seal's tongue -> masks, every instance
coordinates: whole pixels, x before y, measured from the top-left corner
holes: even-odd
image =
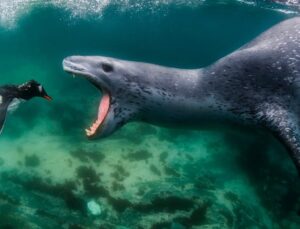
[[[108,93],[104,92],[102,97],[100,103],[98,111],[98,115],[97,119],[90,128],[91,129],[86,129],[86,133],[88,137],[90,137],[96,134],[97,131],[101,125],[104,121],[108,113],[110,104],[110,97]]]
[[[110,103],[110,96],[106,93],[105,92],[100,102],[98,113],[98,122],[99,120],[101,124],[104,120],[108,112],[109,107]]]

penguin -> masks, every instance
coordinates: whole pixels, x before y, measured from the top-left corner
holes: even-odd
[[[8,85],[0,86],[0,133],[1,135],[3,129],[7,114],[8,111],[11,110],[16,109],[18,103],[22,102],[23,101],[27,101],[35,97],[41,97],[49,101],[53,100],[52,99],[47,93],[44,88],[41,84],[34,80],[32,80],[20,85]]]

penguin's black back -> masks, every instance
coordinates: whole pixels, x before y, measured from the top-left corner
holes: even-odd
[[[13,85],[4,85],[6,86],[1,86],[0,89],[0,96],[2,96],[2,99],[3,101],[12,100],[15,98],[19,98],[20,96],[19,90],[17,86]]]
[[[5,121],[7,113],[8,108],[10,103],[11,103],[14,98],[18,98],[18,87],[13,85],[8,85],[0,87],[0,134],[1,134]]]

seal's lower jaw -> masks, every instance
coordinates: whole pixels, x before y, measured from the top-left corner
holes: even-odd
[[[89,128],[85,129],[86,135],[89,139],[93,139],[98,137],[102,134],[104,127],[104,123],[108,115],[110,109],[111,97],[110,93],[105,89],[98,83],[96,84],[93,79],[93,76],[85,72],[84,69],[69,62],[64,61],[63,65],[64,71],[74,76],[80,76],[87,79],[94,85],[102,92],[102,97],[101,97],[99,106],[98,110],[98,114],[95,122]]]

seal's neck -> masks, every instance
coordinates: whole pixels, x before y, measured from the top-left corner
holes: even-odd
[[[149,100],[143,104],[147,113],[143,113],[143,120],[146,121],[156,123],[156,121],[166,123],[179,122],[186,123],[190,121],[193,122],[197,119],[203,120],[212,114],[216,114],[219,108],[212,93],[209,82],[207,71],[206,69],[187,70],[170,69],[166,70],[167,74],[164,74],[164,70],[160,71],[161,75],[157,77],[155,84],[152,89],[152,94],[148,96]]]

